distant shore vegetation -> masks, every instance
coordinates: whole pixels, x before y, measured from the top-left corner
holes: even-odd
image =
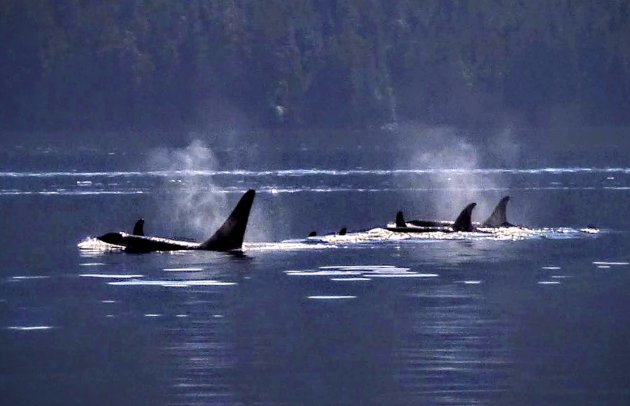
[[[431,123],[493,124],[510,116],[536,124],[564,120],[573,125],[628,125],[630,117],[630,1],[511,0],[475,1],[435,0],[197,0],[177,1],[155,0],[110,1],[74,0],[3,0],[0,5],[0,127],[4,131],[61,130],[193,129],[221,121],[245,121],[250,126],[297,129],[379,127],[405,119]]]

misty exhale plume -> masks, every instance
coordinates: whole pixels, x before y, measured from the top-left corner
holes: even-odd
[[[469,132],[449,126],[435,127],[408,124],[399,129],[401,136],[400,143],[404,145],[404,156],[398,160],[398,169],[414,169],[424,172],[424,176],[419,179],[415,177],[406,178],[405,182],[410,186],[427,187],[430,191],[430,198],[424,212],[415,214],[427,216],[436,216],[445,220],[452,219],[467,205],[472,202],[478,203],[473,216],[477,221],[491,211],[502,194],[510,190],[511,184],[494,173],[497,163],[509,167],[517,164],[520,153],[520,146],[512,130],[508,128],[500,130],[490,129],[484,135],[487,141],[482,145],[475,143]],[[421,181],[421,185],[413,184]]]
[[[196,139],[188,145],[180,148],[157,148],[150,151],[147,161],[148,168],[158,175],[161,183],[160,188],[171,191],[164,200],[157,204],[161,216],[156,220],[176,228],[182,237],[190,237],[198,239],[206,238],[221,225],[240,196],[247,189],[219,184],[216,180],[219,174],[225,174],[225,168],[206,142]],[[258,205],[254,205],[251,215],[257,220],[248,224],[246,236],[248,240],[266,241],[273,237],[270,234],[269,220]]]
[[[199,140],[194,140],[187,147],[179,148],[161,148],[153,150],[149,155],[149,166],[153,171],[165,172],[169,175],[161,178],[164,183],[163,187],[175,188],[175,192],[168,197],[168,204],[160,206],[163,210],[162,217],[192,233],[191,237],[206,237],[220,226],[227,216],[229,209],[225,191],[215,184],[213,174],[219,168],[218,163],[211,149]]]

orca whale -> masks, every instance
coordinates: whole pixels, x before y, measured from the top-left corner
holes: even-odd
[[[471,220],[472,214],[473,209],[476,207],[476,203],[471,203],[465,207],[459,215],[455,221],[452,226],[453,231],[458,232],[470,232],[474,231],[474,227]]]
[[[454,222],[444,221],[419,220],[405,221],[402,211],[399,211],[396,216],[395,227],[386,227],[387,230],[395,232],[416,233],[441,232],[471,232],[475,230],[474,226],[471,219],[472,215],[472,212],[476,205],[476,203],[470,203],[462,210],[457,218]]]
[[[513,227],[515,226],[507,221],[507,204],[511,196],[504,196],[499,202],[494,209],[492,213],[481,225],[481,227],[488,228]]]
[[[123,232],[111,232],[96,238],[106,243],[124,247],[124,251],[140,253],[156,251],[193,250],[226,251],[241,250],[250,212],[255,196],[255,190],[248,190],[241,198],[232,212],[220,228],[208,239],[201,243],[185,241],[149,236],[145,236],[143,228],[144,222],[143,218],[137,221],[131,234]]]
[[[511,196],[504,196],[495,207],[491,215],[481,224],[471,222],[472,211],[477,204],[472,203],[465,207],[458,217],[455,222],[447,221],[421,220],[417,220],[405,221],[402,212],[397,212],[396,223],[396,227],[389,227],[389,231],[412,232],[433,232],[440,231],[445,232],[470,231],[479,231],[478,228],[488,228],[517,227],[507,220],[507,205]]]
[[[346,227],[342,227],[337,234],[333,233],[325,234],[326,235],[335,235],[344,236],[346,235],[348,231]],[[317,237],[318,235],[316,231],[311,231],[307,236],[307,238],[313,237]]]
[[[142,218],[135,223],[132,233],[134,235],[140,236],[144,236],[144,219]]]

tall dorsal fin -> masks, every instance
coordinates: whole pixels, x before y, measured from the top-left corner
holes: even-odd
[[[454,223],[452,227],[454,231],[459,232],[457,231],[472,232],[473,230],[471,216],[473,210],[477,203],[471,203],[465,207],[459,215]]]
[[[401,228],[407,227],[406,223],[404,219],[403,213],[402,211],[398,211],[396,215],[396,221],[395,219],[396,227]]]
[[[248,221],[249,216],[255,195],[255,191],[250,189],[243,195],[230,215],[221,227],[207,240],[199,246],[200,249],[220,251],[227,251],[241,248]]]
[[[342,227],[339,231],[338,235],[342,236],[346,235],[347,231],[347,228],[346,227]]]
[[[506,212],[507,206],[510,196],[504,196],[499,202],[494,209],[491,215],[482,223],[482,227],[497,227],[512,226],[507,220]]]
[[[141,218],[135,223],[132,233],[133,235],[142,236],[144,236],[144,227],[143,229],[144,224],[144,220],[145,219]]]

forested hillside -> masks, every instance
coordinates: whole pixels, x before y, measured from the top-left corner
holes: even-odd
[[[227,118],[247,121],[251,126],[296,128],[369,127],[407,119],[433,123],[491,124],[509,114],[539,125],[555,119],[572,119],[584,124],[628,124],[630,113],[630,1],[514,0],[457,1],[453,0],[139,0],[117,1],[85,0],[3,0],[0,4],[0,129],[13,131],[50,130],[190,129]]]

